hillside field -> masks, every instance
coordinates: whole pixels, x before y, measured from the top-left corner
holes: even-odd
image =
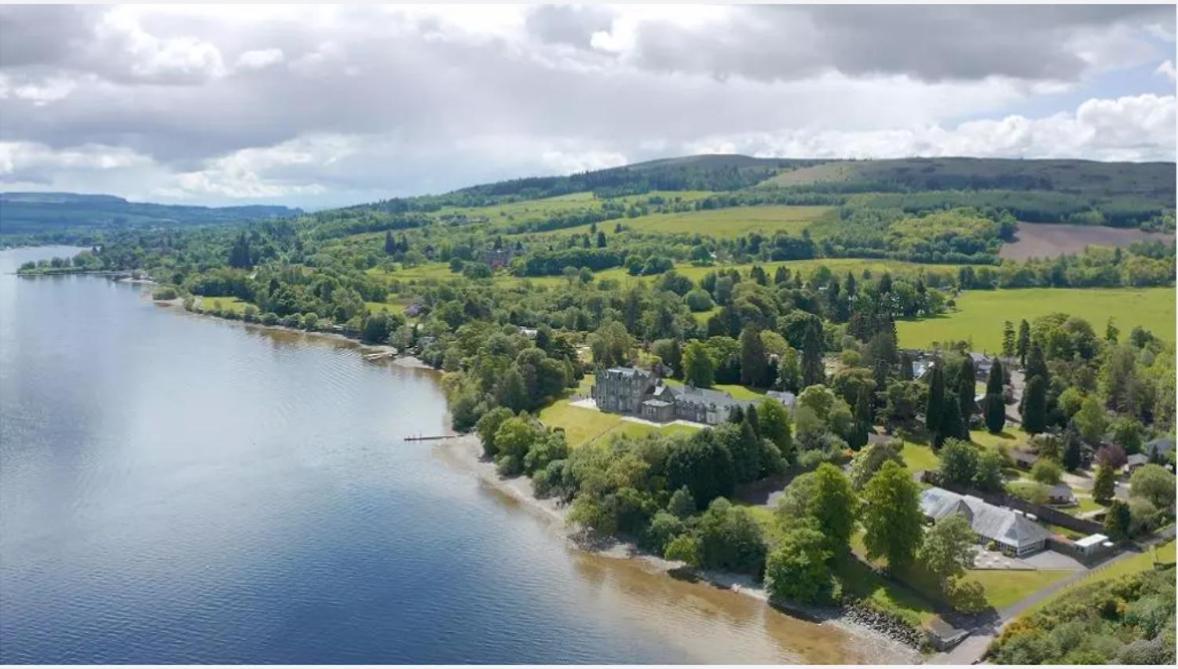
[[[735,238],[755,231],[770,236],[777,231],[797,236],[815,220],[831,208],[823,206],[805,206],[769,205],[669,213],[659,213],[618,220],[625,227],[639,232],[665,234],[700,234],[720,238]],[[554,234],[585,233],[589,231],[589,225],[584,225],[558,231]],[[613,221],[598,226],[608,230],[612,228]]]
[[[1124,288],[1096,289],[1045,288],[987,291],[966,291],[957,298],[957,310],[941,317],[897,323],[900,346],[925,349],[939,341],[972,341],[974,350],[995,353],[1001,350],[1002,322],[1008,319],[1017,325],[1020,319],[1030,320],[1057,311],[1087,319],[1099,334],[1103,334],[1106,322],[1111,317],[1122,333],[1127,334],[1133,326],[1142,326],[1164,340],[1173,342],[1175,338],[1175,288],[1162,288]]]

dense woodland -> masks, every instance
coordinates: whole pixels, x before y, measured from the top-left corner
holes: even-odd
[[[782,601],[831,602],[855,596],[847,577],[854,535],[889,575],[924,584],[959,610],[985,608],[974,585],[961,579],[972,559],[973,534],[953,518],[926,528],[918,506],[919,488],[900,454],[905,441],[932,446],[940,476],[954,485],[1039,499],[1041,488],[1005,484],[1011,454],[971,444],[971,429],[997,434],[1008,428],[1003,391],[1015,369],[1027,379],[1016,411],[1043,463],[1034,478],[1044,486],[1094,453],[1110,535],[1126,541],[1174,521],[1173,475],[1156,463],[1134,475],[1130,502],[1113,500],[1106,481],[1127,455],[1174,429],[1174,333],[1153,333],[1059,314],[991,324],[1004,334],[1004,350],[978,403],[973,361],[964,342],[944,344],[929,375],[913,378],[913,352],[900,349],[895,321],[935,316],[952,308],[961,291],[1041,287],[1172,286],[1175,246],[1157,241],[1023,262],[999,261],[996,253],[1022,219],[1173,230],[1173,165],[1119,166],[1018,161],[1005,172],[989,162],[971,176],[955,161],[862,163],[858,178],[797,183],[799,177],[823,163],[710,157],[692,161],[667,161],[565,177],[520,180],[234,227],[124,229],[86,233],[93,248],[74,258],[27,266],[22,271],[143,270],[160,283],[158,298],[181,297],[191,309],[202,309],[200,298],[236,298],[216,315],[310,330],[329,330],[411,351],[442,372],[455,430],[474,430],[503,475],[531,477],[536,494],[569,503],[572,519],[591,532],[630,538],[647,550],[700,568],[750,573]],[[631,364],[655,369],[686,384],[786,390],[799,395],[793,414],[768,398],[719,426],[683,434],[630,435],[571,448],[564,431],[540,422],[537,412],[573,391],[597,368]],[[1087,661],[1090,655],[1067,654],[1066,635],[1092,628],[1120,640],[1094,651],[1107,660],[1154,652],[1129,638],[1154,621],[1149,582],[1121,598],[1137,597],[1114,617],[1057,622],[1040,648],[1011,635],[1000,648],[1000,657],[1017,661]],[[832,207],[801,233],[654,234],[631,222],[654,213],[717,211],[769,203]],[[770,477],[789,478],[782,501],[768,523],[735,500],[741,487]],[[832,271],[820,259],[849,257],[917,261],[892,271]],[[1077,188],[1074,172],[1096,170],[1098,187]],[[564,207],[534,198],[596,193]],[[764,268],[770,262],[816,259],[807,269]]]

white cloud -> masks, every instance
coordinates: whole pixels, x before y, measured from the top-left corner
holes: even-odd
[[[1155,73],[1163,76],[1167,78],[1172,82],[1176,81],[1176,73],[1175,66],[1172,60],[1165,60],[1155,69]]]
[[[267,48],[269,49],[253,50],[247,51],[241,54],[236,61],[237,67],[249,70],[259,70],[279,64],[283,62],[285,58],[284,53],[281,49],[275,48]]]
[[[126,73],[134,78],[164,83],[193,83],[222,76],[226,73],[220,50],[210,41],[187,35],[165,38],[158,37],[143,29],[136,14],[123,8],[115,8],[103,16],[95,29],[98,47],[107,53],[102,54],[117,60],[125,60]]]
[[[1160,76],[1140,82],[1142,95],[1118,98],[1102,89],[1124,67],[1153,67],[1172,52],[1174,32],[1156,29],[1174,10],[1160,7],[766,7],[634,5],[612,6],[292,6],[135,5],[0,8],[0,142],[40,148],[11,150],[0,187],[36,182],[64,190],[107,191],[198,201],[274,199],[305,205],[336,204],[450,189],[503,178],[571,172],[700,151],[728,151],[785,156],[991,155],[1145,159],[1173,159],[1173,90]],[[1095,99],[1061,112],[1061,100]],[[1172,59],[1156,70],[1173,81]],[[105,155],[116,164],[108,169],[92,167]]]
[[[722,152],[781,157],[814,158],[894,158],[916,156],[948,156],[1058,158],[1083,157],[1104,160],[1175,160],[1175,97],[1148,94],[1114,99],[1092,99],[1083,103],[1072,113],[1061,113],[1034,120],[1015,114],[999,119],[969,121],[949,128],[936,124],[907,127],[856,131],[796,129],[779,132],[715,136],[687,144],[682,148],[689,153]]]
[[[61,169],[74,170],[111,170],[148,165],[152,162],[150,158],[139,154],[124,147],[90,144],[58,150],[40,143],[0,141],[0,178],[20,172],[28,171]]]
[[[76,88],[78,82],[63,76],[55,76],[37,80],[26,80],[19,82],[0,72],[0,99],[10,98],[29,101],[39,107],[64,99]]]

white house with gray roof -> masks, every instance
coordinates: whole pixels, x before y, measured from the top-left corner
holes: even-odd
[[[959,513],[966,517],[981,542],[995,541],[1004,553],[1021,557],[1044,549],[1050,534],[1046,529],[1023,514],[1007,508],[992,505],[977,497],[958,494],[941,488],[933,487],[923,491],[921,495],[921,508],[925,516],[935,521]]]

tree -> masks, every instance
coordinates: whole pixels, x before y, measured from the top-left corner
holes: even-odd
[[[530,403],[525,384],[521,374],[516,366],[512,365],[505,372],[498,383],[496,395],[499,404],[516,412],[527,409]]]
[[[1070,472],[1078,469],[1082,464],[1083,455],[1082,442],[1079,432],[1075,426],[1075,421],[1069,423],[1063,434],[1063,444],[1062,463],[1065,469]]]
[[[741,347],[741,384],[753,387],[765,387],[769,385],[768,372],[768,362],[759,329],[751,325],[745,327],[742,331],[740,339]]]
[[[960,404],[951,397],[947,397],[942,404],[942,414],[940,420],[939,430],[934,435],[934,446],[940,446],[945,439],[952,438],[967,440],[970,438],[968,427],[962,415]]]
[[[1041,458],[1034,463],[1029,474],[1034,481],[1048,485],[1056,485],[1061,481],[1062,471],[1059,465],[1050,459],[1045,458]]]
[[[1105,533],[1112,539],[1119,541],[1129,538],[1130,534],[1130,525],[1132,521],[1130,510],[1127,504],[1118,500],[1113,500],[1109,506],[1105,517],[1104,526]]]
[[[497,466],[502,473],[509,475],[519,474],[523,469],[525,457],[532,446],[540,436],[540,429],[526,413],[504,420],[496,432],[494,441],[497,454]]]
[[[975,377],[976,371],[971,357],[967,354],[963,359],[956,378],[956,393],[959,406],[960,415],[966,431],[964,438],[968,438],[968,427],[971,418],[976,409],[974,398],[976,385]]]
[[[1175,494],[1175,476],[1158,464],[1147,464],[1135,469],[1130,478],[1130,496],[1146,499],[1159,509],[1169,509],[1174,506]]]
[[[478,419],[475,428],[482,442],[485,457],[494,458],[498,453],[495,443],[495,436],[500,426],[508,419],[514,416],[513,412],[509,409],[504,407],[496,407]]]
[[[986,393],[983,402],[983,410],[985,422],[988,431],[993,434],[1002,433],[1005,423],[1004,373],[1000,360],[994,359],[987,381]]]
[[[949,591],[954,581],[964,575],[967,569],[973,566],[976,542],[975,535],[967,518],[960,514],[952,514],[941,519],[926,533],[921,547],[917,554],[917,560],[939,583],[943,591]]]
[[[666,465],[668,488],[675,489],[687,487],[699,508],[706,507],[714,498],[731,496],[735,485],[735,476],[731,453],[716,438],[712,430],[701,430],[685,440],[674,443],[668,454]]]
[[[667,511],[673,515],[681,519],[686,519],[696,513],[697,509],[696,503],[689,489],[685,486],[677,489],[672,495],[667,506]]]
[[[970,442],[952,438],[945,442],[939,454],[940,461],[939,470],[941,475],[947,482],[963,486],[972,486],[978,467],[978,451]]]
[[[683,358],[684,378],[686,383],[701,388],[710,388],[714,383],[715,366],[705,346],[697,340],[693,340],[687,346],[684,352]]]
[[[1003,471],[1004,459],[997,450],[986,450],[979,457],[973,483],[976,488],[985,491],[996,492],[1002,490],[1004,482]]]
[[[767,549],[761,528],[746,508],[732,505],[727,499],[715,499],[698,521],[698,534],[701,544],[701,555],[700,566],[744,573],[760,576],[763,570]]]
[[[1127,463],[1127,455],[1125,449],[1115,444],[1111,444],[1102,447],[1096,451],[1094,458],[1098,465],[1104,466],[1117,471]]]
[[[1116,472],[1112,467],[1105,465],[1098,465],[1096,469],[1092,490],[1093,498],[1096,502],[1103,504],[1109,503],[1115,497],[1115,490]]]
[[[940,361],[935,361],[930,372],[928,397],[925,412],[925,419],[927,431],[932,435],[937,435],[940,431],[941,418],[944,411],[945,394],[944,379]]]
[[[1079,409],[1072,418],[1083,440],[1092,445],[1098,444],[1103,437],[1108,424],[1108,418],[1105,410],[1101,403],[1092,395],[1083,400]]]
[[[787,347],[779,362],[777,384],[784,390],[796,393],[802,389],[802,374],[799,354],[797,350],[791,347]]]
[[[824,348],[822,340],[822,323],[816,319],[811,319],[806,328],[803,341],[802,362],[802,376],[803,386],[809,386],[823,383],[825,379],[825,370],[822,358]]]
[[[1012,358],[1016,355],[1016,343],[1014,327],[1012,322],[1008,320],[1003,323],[1002,352],[1003,357]]]
[[[685,533],[674,538],[667,544],[664,553],[664,559],[682,562],[693,568],[699,566],[701,561],[701,542],[697,537]]]
[[[871,411],[870,391],[865,387],[861,387],[855,407],[854,420],[851,433],[847,441],[852,450],[858,451],[867,444],[869,435],[872,431],[873,423]]]
[[[854,489],[861,490],[883,465],[890,461],[903,466],[903,461],[899,453],[903,445],[901,441],[894,439],[886,443],[881,443],[872,444],[856,453],[852,459],[849,472],[849,479]]]
[[[1027,356],[1027,360],[1025,366],[1025,377],[1029,379],[1036,376],[1041,377],[1047,382],[1049,379],[1049,372],[1046,363],[1043,351],[1038,341],[1032,343]]]
[[[791,418],[788,410],[780,403],[772,399],[768,398],[760,402],[757,409],[758,432],[761,437],[770,441],[776,446],[783,457],[791,457],[793,449],[792,438]]]
[[[777,547],[767,558],[765,574],[766,586],[772,598],[805,603],[814,603],[824,599],[831,586],[831,573],[826,563],[832,555],[826,546],[825,537],[811,526],[801,526],[786,532],[782,537]]]
[[[847,478],[840,469],[828,463],[823,463],[814,473],[815,486],[811,509],[811,514],[817,522],[817,527],[827,539],[829,549],[837,555],[845,554],[849,549],[849,541],[857,519],[858,500]]]
[[[889,568],[896,569],[909,563],[919,547],[923,536],[922,515],[919,500],[919,489],[907,470],[893,461],[886,462],[876,475],[865,486],[863,495],[864,505],[862,520],[865,531],[864,539],[868,558],[887,557]]]
[[[1026,358],[1029,351],[1030,341],[1030,327],[1027,321],[1024,319],[1020,321],[1016,345],[1016,353],[1019,358],[1020,363],[1025,369],[1027,362]]]
[[[1038,434],[1046,430],[1047,414],[1047,382],[1043,376],[1033,376],[1027,381],[1024,392],[1022,411],[1023,430],[1031,434]]]

